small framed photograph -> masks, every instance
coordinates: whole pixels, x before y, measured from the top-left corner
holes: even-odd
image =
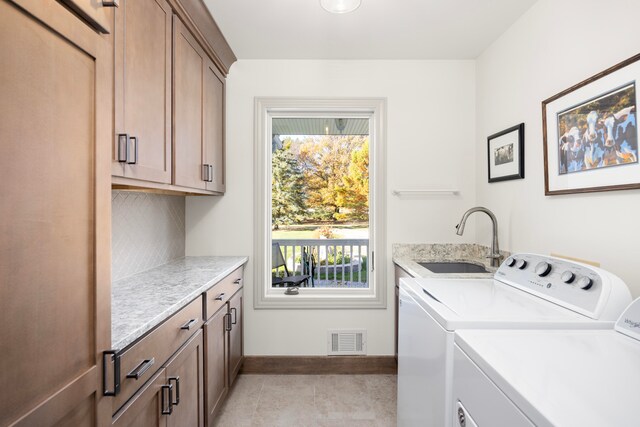
[[[492,135],[488,137],[488,183],[524,178],[524,123],[517,125]]]
[[[632,189],[640,188],[640,165],[638,161],[638,144],[637,113],[638,96],[636,83],[640,76],[640,53],[542,102],[545,181],[545,195],[554,195]]]

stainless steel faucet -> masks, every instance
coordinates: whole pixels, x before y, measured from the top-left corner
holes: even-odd
[[[457,229],[456,234],[461,236],[463,233],[467,218],[474,212],[485,212],[490,218],[493,225],[493,236],[490,254],[486,257],[491,259],[491,267],[499,267],[501,258],[498,241],[498,226],[496,217],[490,210],[484,207],[473,207],[465,212],[456,228]]]

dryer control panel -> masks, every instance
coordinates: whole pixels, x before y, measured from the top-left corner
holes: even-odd
[[[592,318],[603,320],[615,320],[630,301],[630,294],[626,285],[614,275],[601,269],[581,263],[553,257],[535,254],[522,253],[512,255],[504,261],[495,274],[495,279]],[[615,308],[610,308],[611,304],[615,304]]]

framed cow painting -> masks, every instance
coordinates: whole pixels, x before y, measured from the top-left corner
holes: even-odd
[[[637,124],[638,84],[640,80],[640,53],[542,102],[545,181],[545,195],[552,195],[629,189],[640,189],[640,164],[638,160],[638,128]]]
[[[492,135],[487,138],[488,154],[488,183],[524,178],[524,123],[521,124],[514,126]]]

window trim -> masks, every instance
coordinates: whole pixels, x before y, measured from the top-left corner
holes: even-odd
[[[254,297],[254,309],[291,309],[310,308],[314,309],[359,308],[386,308],[387,303],[386,248],[386,98],[300,98],[278,97],[255,97],[254,102]],[[301,288],[299,295],[284,295],[284,288],[274,289],[267,285],[271,284],[270,265],[271,250],[267,246],[271,233],[270,210],[271,179],[270,150],[271,118],[281,116],[291,117],[292,115],[355,116],[370,118],[370,168],[374,169],[373,180],[370,184],[370,207],[373,218],[370,238],[371,250],[375,253],[374,270],[369,273],[373,280],[368,289],[339,289],[325,288],[321,289]]]

